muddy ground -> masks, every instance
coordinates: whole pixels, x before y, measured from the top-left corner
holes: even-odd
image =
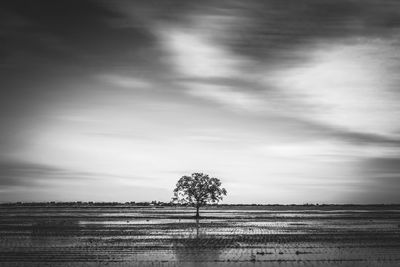
[[[115,266],[400,266],[400,206],[286,206],[210,207],[201,211],[202,218],[198,224],[193,216],[195,210],[188,208],[162,207],[141,207],[129,205],[101,205],[94,206],[82,204],[76,205],[18,205],[0,205],[0,266],[96,266],[100,265]]]

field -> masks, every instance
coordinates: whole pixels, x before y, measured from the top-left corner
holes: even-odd
[[[207,207],[201,211],[201,220],[196,224],[194,209],[156,206],[110,205],[112,204],[96,205],[81,204],[71,205],[42,204],[28,205],[0,205],[0,266],[96,266],[100,265],[115,266],[400,266],[400,206],[235,206]]]

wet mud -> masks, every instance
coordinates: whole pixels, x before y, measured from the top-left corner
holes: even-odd
[[[194,210],[189,208],[161,207],[140,207],[119,205],[90,206],[78,205],[74,206],[46,205],[1,205],[0,210],[0,266],[200,266],[400,266],[400,206],[363,206],[353,209],[344,206],[327,208],[309,207],[218,207],[210,207],[201,211],[202,218],[197,222],[193,216]]]

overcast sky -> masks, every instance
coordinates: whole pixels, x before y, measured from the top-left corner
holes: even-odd
[[[0,2],[0,201],[170,201],[175,182],[182,176],[195,172],[204,172],[221,179],[228,192],[225,203],[400,203],[400,3],[396,1],[307,0],[239,1],[42,1],[6,1]]]

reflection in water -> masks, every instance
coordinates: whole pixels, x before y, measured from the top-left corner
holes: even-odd
[[[198,219],[197,219],[193,229],[194,234],[184,235],[179,236],[173,240],[173,251],[178,262],[185,262],[185,266],[196,266],[204,262],[215,262],[219,261],[219,257],[224,247],[219,246],[218,237],[214,235],[207,235],[206,228],[201,229],[201,224]]]
[[[78,221],[72,220],[65,221],[59,220],[52,220],[48,221],[40,221],[33,224],[32,227],[30,238],[31,241],[34,246],[51,246],[60,245],[73,244],[76,239],[75,235],[80,231],[80,227]]]

